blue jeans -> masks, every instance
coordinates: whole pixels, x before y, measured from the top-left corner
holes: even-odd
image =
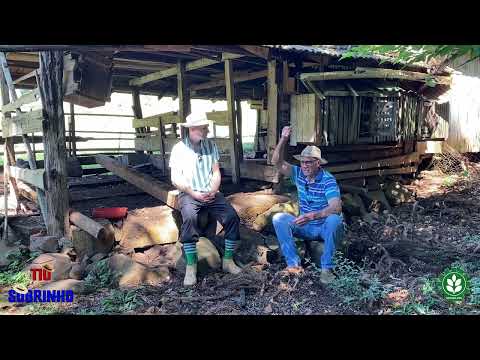
[[[343,235],[344,229],[342,216],[334,214],[329,215],[322,224],[315,224],[307,223],[302,226],[293,224],[295,217],[287,213],[278,213],[273,216],[272,222],[283,254],[289,267],[300,266],[300,258],[295,245],[294,236],[304,240],[315,241],[324,240],[324,248],[322,256],[320,265],[322,269],[330,269],[334,267],[333,260],[333,256],[335,252],[335,244],[338,243]]]

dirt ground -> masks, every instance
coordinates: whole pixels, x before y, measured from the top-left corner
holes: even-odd
[[[172,269],[170,282],[158,287],[143,287],[135,289],[119,297],[118,290],[103,289],[88,295],[77,295],[73,304],[61,305],[57,312],[72,314],[92,314],[111,313],[134,314],[219,314],[236,315],[299,314],[476,314],[480,312],[480,302],[478,297],[460,304],[448,303],[433,290],[435,280],[443,270],[453,264],[462,266],[474,281],[480,280],[480,180],[476,177],[448,176],[432,170],[423,172],[407,187],[416,194],[416,201],[394,207],[391,212],[379,212],[370,224],[357,218],[349,219],[346,236],[350,244],[337,271],[338,279],[334,284],[326,286],[320,284],[318,268],[306,261],[304,274],[299,276],[284,275],[281,270],[285,267],[282,261],[270,265],[251,264],[239,275],[228,275],[218,272],[212,272],[200,277],[197,286],[187,289],[182,286],[183,276]],[[95,206],[128,206],[130,211],[136,208],[162,205],[148,194],[80,201],[73,204],[75,208],[87,214]],[[11,314],[30,313],[23,307],[17,306],[4,311]],[[110,191],[107,185],[94,191]],[[127,184],[122,184],[127,191],[135,189]],[[237,189],[231,188],[226,193],[230,193]],[[480,172],[480,164],[475,164]]]

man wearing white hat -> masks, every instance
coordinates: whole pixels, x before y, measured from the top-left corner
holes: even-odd
[[[197,117],[190,115],[186,118],[186,122],[181,124],[188,132],[183,140],[179,142],[173,147],[170,158],[171,178],[173,185],[181,191],[178,201],[183,220],[180,237],[185,253],[187,264],[184,285],[189,286],[196,284],[197,264],[197,255],[196,244],[199,238],[198,219],[198,212],[205,207],[209,213],[221,223],[225,231],[225,252],[222,267],[224,272],[236,274],[242,270],[233,262],[233,252],[239,237],[239,217],[233,208],[219,191],[221,176],[219,164],[219,152],[215,143],[207,138],[209,131],[208,127],[209,123],[204,113],[203,116]]]
[[[285,162],[283,158],[284,148],[292,130],[288,126],[283,128],[281,138],[272,156],[272,161],[281,173],[291,178],[297,187],[300,212],[300,216],[295,218],[292,214],[282,213],[275,214],[272,220],[281,249],[287,263],[287,272],[297,274],[303,271],[295,244],[294,237],[309,241],[324,240],[324,248],[320,264],[321,270],[320,281],[325,284],[332,282],[335,278],[331,271],[334,266],[332,259],[335,251],[335,246],[343,234],[343,218],[341,214],[341,200],[339,188],[335,179],[332,174],[321,167],[328,162],[321,157],[321,150],[315,146],[307,146],[300,155],[294,155],[296,159],[300,160],[300,167]]]

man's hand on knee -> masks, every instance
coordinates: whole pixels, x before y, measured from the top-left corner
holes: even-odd
[[[195,200],[206,203],[211,201],[214,200],[215,197],[210,195],[210,193],[205,193],[194,191],[192,191],[191,195]]]

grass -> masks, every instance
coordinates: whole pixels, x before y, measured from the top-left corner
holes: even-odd
[[[358,308],[365,306],[369,307],[378,302],[384,297],[386,290],[383,285],[376,276],[370,276],[361,268],[357,266],[354,262],[344,257],[340,251],[335,254],[335,271],[337,278],[334,282],[328,285],[329,290],[340,299],[341,304]]]
[[[99,289],[106,288],[112,288],[115,284],[115,280],[114,273],[110,269],[108,265],[108,259],[104,259],[95,263],[94,267],[85,279],[85,286],[86,292],[93,292]]]
[[[138,293],[138,289],[128,290],[116,289],[112,290],[108,296],[101,300],[101,303],[97,306],[88,308],[84,308],[75,313],[78,315],[100,315],[119,314],[123,314],[128,312],[134,310],[143,304],[143,301],[139,298]]]
[[[20,285],[24,287],[28,286],[31,280],[29,272],[25,270],[25,266],[40,254],[37,252],[31,252],[27,249],[22,248],[14,252],[13,252],[7,256],[7,259],[11,261],[10,263],[4,271],[0,272],[0,286],[9,286]]]
[[[58,304],[50,303],[36,303],[25,306],[25,310],[26,314],[31,315],[55,315],[64,314],[64,311],[60,309]]]
[[[442,186],[449,188],[454,186],[457,182],[458,181],[456,177],[454,176],[446,176],[442,182]]]

